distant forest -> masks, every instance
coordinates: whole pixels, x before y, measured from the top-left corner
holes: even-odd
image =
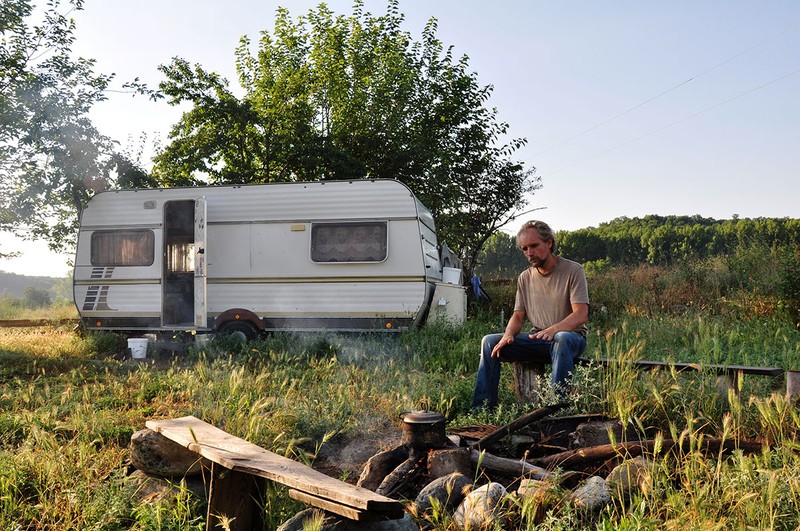
[[[0,271],[0,298],[18,298],[26,296],[26,290],[34,289],[50,293],[54,298],[60,291],[60,284],[64,284],[64,279],[60,278],[41,276],[32,276],[22,275]]]
[[[571,231],[558,231],[556,239],[560,255],[583,264],[589,271],[610,266],[645,264],[657,266],[668,266],[688,261],[732,254],[742,249],[764,248],[773,251],[780,249],[787,253],[790,262],[800,259],[800,218],[736,218],[728,220],[718,220],[698,216],[666,216],[650,215],[642,218],[621,217],[598,226]],[[480,256],[475,272],[485,279],[514,278],[527,264],[515,244],[515,236],[499,232],[491,237]]]

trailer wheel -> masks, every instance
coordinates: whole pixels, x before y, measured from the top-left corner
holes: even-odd
[[[225,335],[243,342],[254,341],[258,336],[258,332],[252,324],[246,321],[228,321],[219,326],[217,332],[221,335]]]

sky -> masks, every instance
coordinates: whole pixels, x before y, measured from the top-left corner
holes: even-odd
[[[768,217],[800,217],[800,55],[800,2],[793,0],[627,0],[623,1],[573,0],[399,0],[407,31],[417,40],[431,17],[438,21],[437,37],[459,57],[466,54],[480,84],[494,87],[488,106],[497,108],[499,120],[509,124],[509,138],[527,138],[527,144],[513,155],[540,176],[542,188],[529,198],[531,212],[506,227],[512,233],[525,219],[544,219],[556,230],[571,230],[598,225],[623,216],[631,218],[649,215],[699,215],[716,219]],[[244,34],[256,43],[262,31],[271,31],[277,6],[286,7],[295,19],[320,4],[314,0],[86,0],[82,11],[73,12],[77,27],[74,52],[97,61],[96,71],[116,75],[108,100],[95,106],[90,116],[98,129],[147,167],[154,145],[166,143],[168,131],[184,110],[121,92],[122,83],[138,78],[154,88],[163,78],[156,68],[177,56],[221,74],[237,89],[233,52]],[[3,250],[25,250],[21,259],[0,260],[0,269],[21,274],[64,276],[69,257],[47,253],[45,244],[21,244],[0,235]],[[352,14],[352,0],[331,0],[325,3],[337,14]],[[365,10],[377,16],[386,13],[386,0],[364,0]]]

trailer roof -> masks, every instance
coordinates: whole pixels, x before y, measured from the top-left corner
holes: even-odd
[[[208,222],[301,221],[309,220],[418,218],[431,228],[435,229],[432,214],[414,195],[406,185],[396,180],[378,179],[372,180],[337,181],[167,188],[149,189],[127,189],[101,192],[93,197],[82,214],[81,227],[117,225],[161,224],[163,203],[171,200],[207,198],[208,206]]]

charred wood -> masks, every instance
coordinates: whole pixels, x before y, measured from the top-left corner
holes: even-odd
[[[378,494],[389,497],[395,497],[400,493],[413,487],[424,469],[425,452],[419,451],[412,449],[407,459],[386,476],[375,491]]]
[[[531,477],[537,479],[545,479],[550,473],[543,468],[532,464],[524,460],[518,460],[499,457],[484,451],[473,450],[471,452],[471,462],[476,469],[481,468],[492,471],[512,477],[519,476]]]
[[[619,457],[634,457],[647,453],[653,453],[656,445],[655,440],[639,441],[608,444],[571,450],[544,457],[527,460],[530,463],[549,470],[557,466],[564,467],[579,466],[598,461],[607,460]],[[741,450],[746,454],[759,453],[765,444],[758,441],[747,441],[713,438],[703,440],[702,445],[704,451],[708,453],[715,452],[730,452],[737,449]],[[690,450],[690,441],[684,441],[680,444],[672,439],[665,439],[659,443],[661,453],[678,449],[684,453]]]
[[[470,449],[483,449],[500,440],[506,436],[528,425],[552,414],[565,407],[568,404],[557,404],[541,408],[522,416],[512,422],[493,431],[470,445]]]

